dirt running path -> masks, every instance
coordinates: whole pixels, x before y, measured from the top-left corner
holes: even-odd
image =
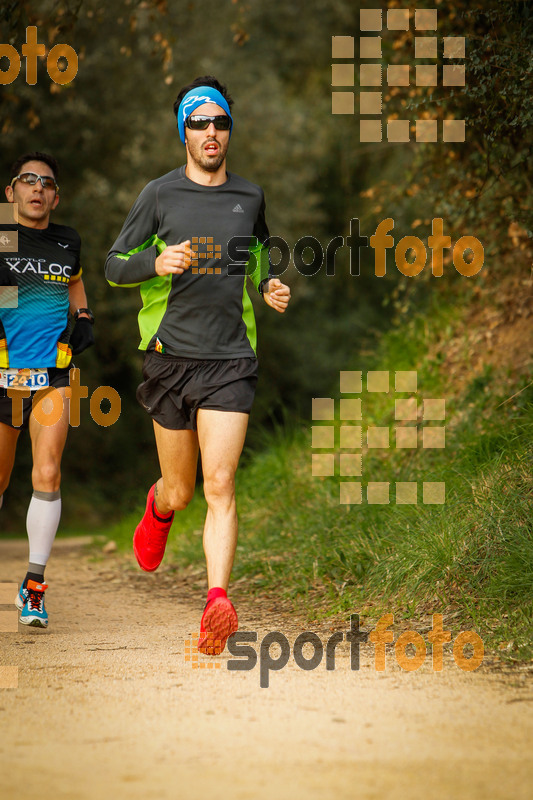
[[[0,689],[0,797],[4,800],[37,797],[41,800],[189,800],[230,797],[234,800],[359,799],[529,800],[533,793],[533,689],[523,670],[508,675],[487,672],[463,673],[448,659],[441,673],[434,673],[425,665],[416,672],[402,672],[389,657],[385,674],[373,669],[374,646],[362,646],[360,671],[351,671],[347,644],[338,647],[337,669],[327,672],[323,663],[312,672],[301,671],[291,657],[285,670],[271,673],[269,689],[259,687],[259,670],[228,672],[228,652],[216,659],[221,669],[194,668],[184,659],[185,639],[198,627],[203,593],[165,571],[161,576],[136,573],[131,560],[114,555],[101,562],[90,559],[78,540],[58,540],[47,574],[50,587],[47,600],[51,621],[49,631],[19,628],[19,633],[0,633],[2,665],[19,665],[19,689]],[[242,595],[238,607],[242,629],[258,631],[259,642],[269,630],[283,630],[291,644],[305,626],[277,609],[268,611]],[[0,542],[0,581],[17,581],[25,569],[26,542]]]

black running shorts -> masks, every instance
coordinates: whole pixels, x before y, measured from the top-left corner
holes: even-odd
[[[175,430],[196,430],[196,413],[199,408],[224,411],[250,413],[254,398],[258,374],[257,358],[248,357],[225,360],[195,360],[147,351],[143,366],[144,382],[139,385],[136,395],[139,402],[157,423],[165,428]]]
[[[7,394],[7,390],[0,387],[0,423],[3,423],[17,430],[23,430],[28,428],[30,415],[32,408],[32,403],[35,392],[32,392],[30,397],[22,399],[23,413],[23,421],[21,426],[17,426],[13,425],[13,418],[12,399]],[[48,368],[49,383],[50,388],[59,388],[69,386],[69,374],[70,370],[74,365],[72,364],[68,367],[63,368],[51,367]]]

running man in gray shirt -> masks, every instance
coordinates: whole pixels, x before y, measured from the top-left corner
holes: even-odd
[[[180,137],[186,148],[187,164],[149,183],[137,198],[106,261],[106,276],[111,286],[140,286],[143,307],[139,315],[141,349],[146,350],[142,382],[137,391],[138,400],[152,417],[162,476],[149,491],[144,515],[134,533],[133,548],[140,567],[153,572],[161,563],[175,510],[185,509],[194,493],[198,456],[201,452],[205,495],[208,507],[203,536],[209,589],[200,629],[199,651],[214,655],[223,651],[228,636],[237,630],[237,616],[227,592],[237,541],[237,518],[235,500],[235,474],[243,445],[257,381],[256,336],[253,310],[247,291],[247,276],[270,307],[283,314],[291,297],[289,287],[270,275],[264,195],[261,188],[226,170],[226,156],[232,129],[231,100],[225,87],[209,75],[198,79],[181,90],[174,105]]]

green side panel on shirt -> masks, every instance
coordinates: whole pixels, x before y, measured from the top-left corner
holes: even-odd
[[[145,350],[156,332],[166,311],[172,283],[172,274],[162,276],[155,276],[147,281],[131,284],[116,284],[110,281],[110,285],[122,288],[127,288],[139,285],[143,306],[138,316],[138,321],[141,337],[139,349]],[[142,244],[124,254],[116,254],[117,258],[128,260],[130,256],[155,245],[159,254],[167,248],[166,243],[154,234]]]
[[[251,243],[248,249],[250,256],[246,266],[246,273],[251,279],[257,290],[260,282],[268,277],[269,271],[269,250],[254,237],[252,237]]]
[[[140,290],[143,306],[138,316],[138,322],[141,335],[141,342],[138,348],[145,351],[149,343],[157,331],[160,325],[167,308],[169,295],[171,290],[172,282],[172,274],[162,276],[157,276],[141,284]]]
[[[255,317],[251,300],[247,292],[246,285],[246,280],[243,287],[242,308],[243,306],[242,318],[245,324],[247,336],[254,353],[256,353],[257,339]]]
[[[155,234],[139,246],[130,250],[126,254],[118,253],[114,257],[124,260],[128,260],[133,255],[155,245],[159,255],[167,246],[165,242],[158,238],[156,234]],[[108,280],[108,282],[112,287],[121,288],[131,288],[141,284],[140,283],[124,284],[117,284]]]
[[[253,236],[249,248],[250,257],[246,265],[245,273],[252,281],[256,289],[258,289],[260,282],[269,276],[269,265],[268,248],[262,244]],[[257,334],[255,318],[252,303],[246,288],[246,277],[244,280],[242,303],[243,308],[242,317],[246,327],[247,336],[254,353],[256,353],[257,343]]]
[[[259,285],[268,275],[270,267],[270,262],[268,256],[268,248],[253,236],[248,249],[250,256],[246,265],[245,273],[250,279],[257,290],[259,291]],[[251,300],[246,289],[246,279],[245,277],[242,293],[242,317],[243,321],[246,326],[246,334],[252,350],[257,354],[257,329],[255,323],[255,315]]]

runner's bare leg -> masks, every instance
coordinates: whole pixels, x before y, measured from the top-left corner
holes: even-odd
[[[19,429],[15,429],[3,423],[0,423],[0,496],[3,494],[9,484],[10,478],[14,463],[17,442],[20,431]]]
[[[61,394],[63,401],[63,410],[60,418],[54,425],[43,425],[36,420],[33,409],[30,416],[29,429],[32,445],[33,464],[32,477],[33,489],[40,492],[56,492],[60,489],[61,477],[61,460],[67,436],[69,423],[69,401],[65,396],[65,387],[55,389]],[[47,414],[52,410],[52,398],[44,396],[38,403]]]
[[[197,468],[198,452],[198,437],[196,431],[188,430],[172,430],[161,427],[154,419],[153,424],[162,476],[157,483],[155,493],[155,499],[157,508],[162,515],[167,516],[173,510],[181,510],[185,508],[194,495]]]
[[[208,506],[204,530],[204,551],[206,556],[209,588],[220,587],[227,590],[234,558],[237,541],[237,518],[235,496],[235,475],[245,438],[249,415],[244,413],[199,409],[197,416],[198,437],[202,459],[202,466],[204,482],[204,492]]]

